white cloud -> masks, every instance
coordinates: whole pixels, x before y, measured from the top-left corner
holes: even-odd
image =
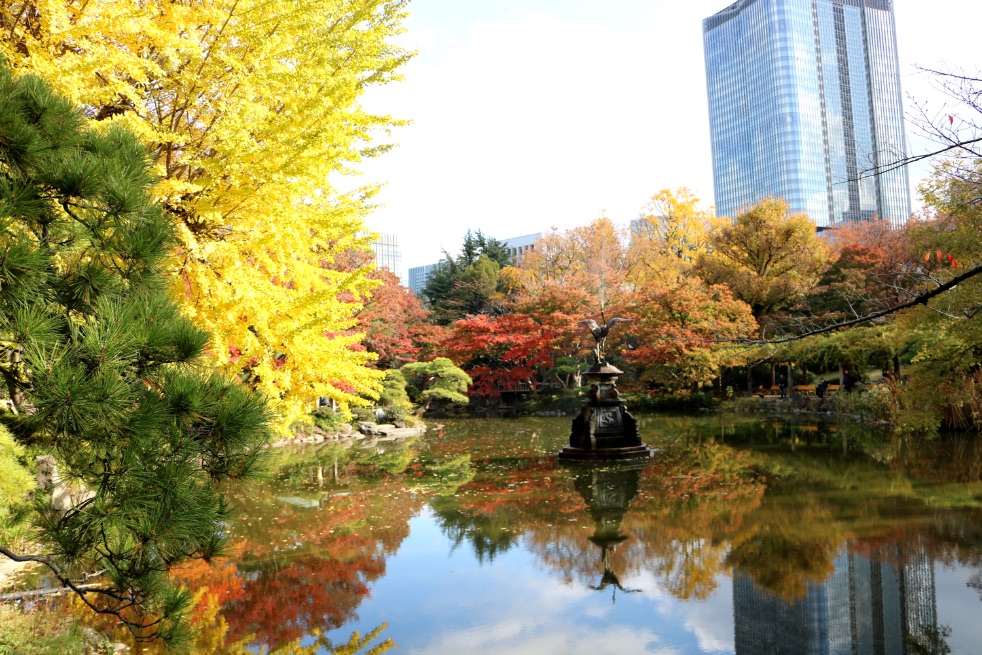
[[[472,655],[620,655],[626,653],[650,653],[656,655],[675,655],[680,651],[660,644],[658,636],[648,629],[634,629],[623,626],[614,626],[605,631],[585,630],[578,627],[576,620],[567,620],[562,617],[550,617],[542,611],[538,619],[531,617],[524,621],[514,621],[482,626],[474,629],[446,634],[425,647],[407,649],[409,655],[422,655],[442,653],[465,653]]]
[[[658,580],[649,572],[645,572],[633,578],[624,586],[642,589],[641,595],[651,600],[667,623],[675,620],[694,636],[702,653],[733,653],[735,649],[734,636],[735,632],[732,584],[732,580],[728,575],[720,574],[715,577],[716,588],[710,596],[697,602],[681,602],[663,589]]]

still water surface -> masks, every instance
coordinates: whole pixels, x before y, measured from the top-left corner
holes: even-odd
[[[270,478],[229,490],[241,518],[231,529],[236,558],[218,569],[201,566],[183,571],[184,580],[198,592],[199,652],[379,653],[392,648],[407,654],[616,654],[937,653],[982,653],[982,451],[965,443],[914,446],[856,425],[797,423],[770,416],[642,417],[643,439],[660,452],[646,467],[587,467],[560,464],[554,454],[567,442],[570,419],[460,420],[413,442],[376,442],[353,448],[325,445],[274,453]]]

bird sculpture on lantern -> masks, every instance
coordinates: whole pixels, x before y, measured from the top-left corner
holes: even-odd
[[[605,325],[598,324],[595,320],[591,319],[580,321],[579,324],[586,325],[595,339],[596,343],[594,354],[598,365],[602,364],[606,362],[605,349],[605,343],[610,331],[616,323],[626,322],[630,322],[631,319],[621,318],[613,318]]]

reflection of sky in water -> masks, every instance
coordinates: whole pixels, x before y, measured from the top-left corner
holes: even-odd
[[[358,609],[359,620],[335,632],[341,639],[354,630],[365,632],[385,621],[389,626],[384,635],[393,639],[402,653],[433,655],[447,653],[474,655],[563,654],[568,655],[647,653],[733,653],[732,604],[729,582],[722,579],[715,594],[702,603],[680,603],[659,589],[653,577],[641,576],[620,580],[625,588],[643,590],[629,595],[618,590],[614,605],[612,587],[596,592],[575,581],[567,586],[537,564],[535,556],[519,545],[481,565],[467,544],[460,545],[450,556],[451,543],[443,536],[427,511],[411,522],[411,533],[396,555],[387,561],[387,574],[373,586],[372,594]]]
[[[935,581],[939,623],[953,628],[948,642],[954,655],[973,655],[982,652],[982,606],[978,592],[966,585],[972,574],[971,570],[961,566],[947,566],[935,564]]]
[[[389,625],[383,636],[393,638],[400,652],[415,655],[461,654],[472,655],[622,655],[636,653],[679,654],[735,654],[733,583],[728,576],[718,576],[716,590],[705,601],[680,601],[661,587],[654,576],[646,573],[620,580],[625,589],[641,589],[639,593],[616,592],[616,604],[612,602],[612,587],[597,592],[576,581],[567,585],[545,570],[521,543],[482,565],[466,542],[454,550],[427,510],[412,520],[410,536],[387,562],[387,574],[372,587],[371,595],[358,609],[358,618],[333,634],[339,641],[355,630],[365,633],[385,621]],[[949,642],[954,655],[975,655],[982,640],[982,621],[978,621],[980,602],[977,592],[966,585],[972,570],[935,565],[938,624],[953,628]]]

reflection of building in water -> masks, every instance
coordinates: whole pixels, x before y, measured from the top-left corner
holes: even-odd
[[[835,560],[835,573],[821,584],[809,584],[807,596],[794,602],[787,602],[758,587],[749,575],[735,568],[734,575],[735,653],[742,655],[909,655],[910,649],[905,642],[908,635],[922,639],[926,628],[937,629],[937,617],[933,561],[921,555],[898,569],[894,565],[875,561],[859,555],[843,554]]]

